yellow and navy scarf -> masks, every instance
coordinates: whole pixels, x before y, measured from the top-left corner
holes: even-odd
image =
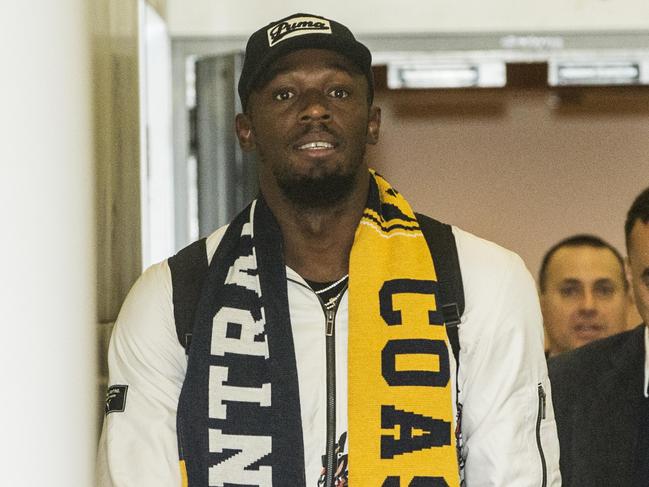
[[[183,484],[193,487],[233,485],[284,486],[305,486],[304,453],[297,372],[289,309],[280,228],[262,197],[237,216],[228,228],[211,263],[197,308],[187,371],[178,406],[177,427]],[[350,484],[355,487],[459,486],[459,478],[454,435],[450,351],[442,316],[436,305],[437,281],[432,257],[413,211],[403,197],[381,177],[372,172],[368,204],[356,232],[350,260],[349,283],[349,350],[348,423]]]
[[[371,191],[368,205],[357,229],[350,261],[349,296],[349,356],[348,379],[349,478],[351,486],[458,486],[459,480],[453,425],[452,390],[448,339],[442,316],[436,305],[437,279],[429,248],[412,209],[405,199],[381,177],[375,174],[376,192]]]

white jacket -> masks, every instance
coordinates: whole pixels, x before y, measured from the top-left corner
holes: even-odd
[[[498,486],[560,486],[559,448],[543,347],[542,321],[533,280],[518,255],[454,227],[465,294],[465,309],[459,331],[461,349],[459,373],[457,377],[458,399],[462,407],[462,450],[465,487]],[[147,269],[136,283],[125,301],[114,329],[109,349],[109,385],[128,385],[124,412],[110,412],[105,419],[98,452],[97,483],[98,487],[177,487],[181,485],[176,434],[176,409],[187,365],[185,353],[176,336],[173,310],[171,275],[166,260]],[[307,487],[316,487],[325,446],[326,426],[326,388],[324,314],[316,296],[297,273],[287,268],[289,304],[295,344],[304,437]],[[347,373],[347,299],[345,295],[336,314],[337,428],[339,434],[346,431]],[[226,229],[221,227],[207,239],[208,260],[212,257]],[[449,350],[449,356],[455,368],[453,355]]]

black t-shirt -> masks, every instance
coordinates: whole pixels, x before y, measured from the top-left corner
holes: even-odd
[[[348,282],[348,276],[346,276],[338,281],[326,282],[325,283],[306,280],[308,284],[320,298],[325,307],[329,308],[336,299],[340,296],[347,286]]]

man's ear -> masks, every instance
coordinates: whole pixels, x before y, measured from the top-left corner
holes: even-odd
[[[366,143],[374,145],[378,142],[381,122],[381,111],[380,107],[372,105],[369,111],[369,116],[367,130]]]
[[[245,152],[250,152],[254,150],[256,146],[254,134],[252,128],[252,124],[249,117],[243,113],[236,114],[235,123],[235,130],[241,149]]]

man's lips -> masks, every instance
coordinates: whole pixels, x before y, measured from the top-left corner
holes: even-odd
[[[310,130],[295,139],[292,145],[293,149],[300,151],[327,151],[334,150],[340,146],[340,141],[335,135],[328,130]]]
[[[321,134],[310,134],[299,139],[293,146],[293,150],[299,154],[311,158],[319,159],[329,157],[334,154],[339,146],[339,144],[335,138],[328,134],[319,133]]]
[[[604,325],[597,323],[581,323],[571,327],[577,336],[584,338],[597,337],[601,335],[607,329]]]
[[[334,149],[335,146],[332,143],[323,141],[315,141],[313,142],[308,142],[297,146],[297,150],[329,150]]]

